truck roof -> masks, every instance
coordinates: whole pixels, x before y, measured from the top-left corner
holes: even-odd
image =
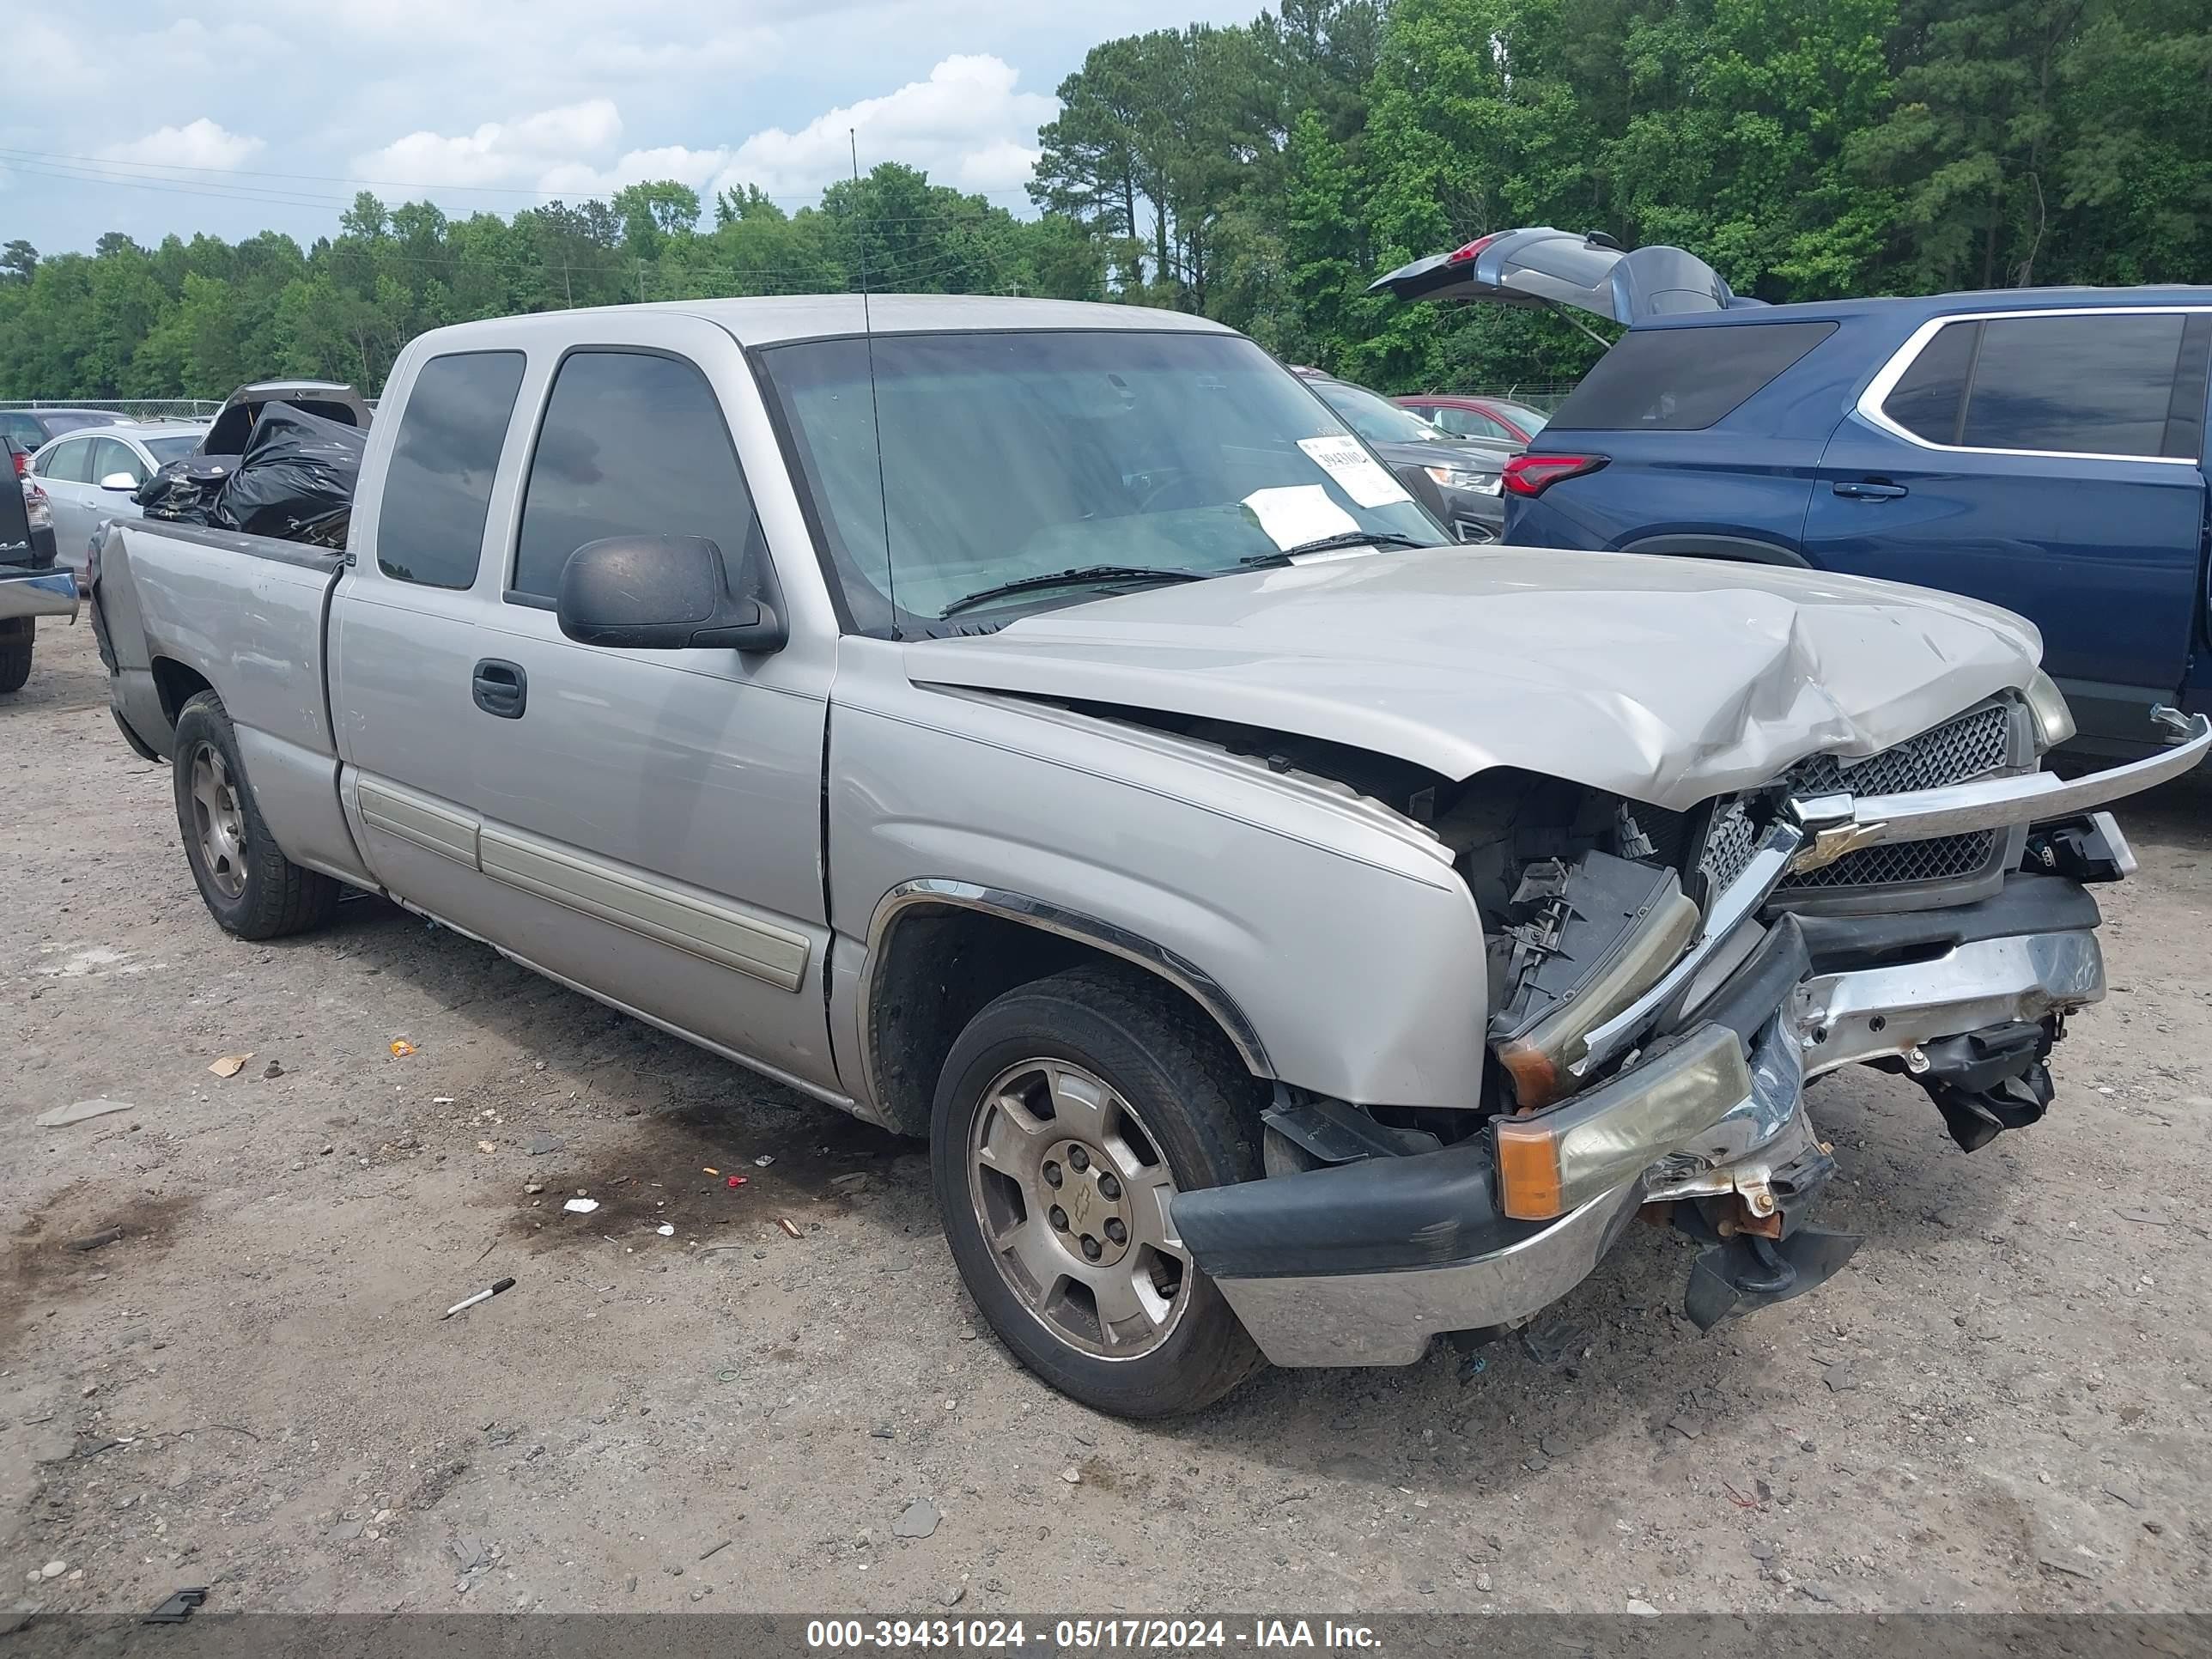
[[[866,312],[857,293],[682,301],[589,308],[589,315],[682,314],[697,317],[726,328],[742,345],[755,346],[817,337],[860,335],[866,327],[879,334],[1035,329],[1177,331],[1228,333],[1224,325],[1187,313],[1139,306],[1008,296],[884,294],[870,295]],[[516,343],[541,336],[573,339],[581,308],[465,323],[434,331],[424,337],[445,350],[489,337]]]

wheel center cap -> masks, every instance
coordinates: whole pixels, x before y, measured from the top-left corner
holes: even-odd
[[[1091,1267],[1112,1266],[1127,1255],[1131,1241],[1131,1212],[1125,1186],[1104,1154],[1086,1142],[1071,1139],[1053,1143],[1041,1161],[1037,1195],[1054,1237],[1073,1259]]]

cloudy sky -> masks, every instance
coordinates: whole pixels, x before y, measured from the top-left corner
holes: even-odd
[[[635,179],[675,177],[702,190],[750,182],[796,206],[848,170],[847,130],[856,130],[862,167],[894,159],[1023,212],[1038,125],[1054,113],[1054,88],[1099,39],[1194,21],[1243,21],[1260,0],[1093,0],[1085,8],[983,0],[313,0],[295,8],[183,0],[103,0],[101,4],[9,8],[6,96],[0,99],[0,241],[22,237],[45,252],[85,248],[111,228],[152,243],[171,231],[236,237],[273,227],[305,240],[329,233],[356,189],[374,188],[389,202],[428,197],[457,214],[605,193]]]

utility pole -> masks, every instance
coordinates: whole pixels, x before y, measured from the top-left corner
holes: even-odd
[[[638,299],[640,303],[646,302],[646,262],[641,258],[636,260],[636,269],[638,289]]]

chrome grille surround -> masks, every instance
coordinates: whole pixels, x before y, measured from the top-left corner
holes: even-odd
[[[1780,781],[1796,795],[1897,793],[1959,783],[2027,766],[2033,757],[2033,739],[2023,704],[2012,698],[1992,699],[1899,744],[1861,760],[1820,754],[1797,763]],[[2001,830],[1978,831],[1922,841],[1889,843],[1850,853],[1824,866],[1786,878],[1776,892],[1777,902],[1862,895],[1881,890],[1939,888],[2001,878],[2005,856],[2014,837]],[[1758,832],[1746,797],[1717,804],[1698,862],[1711,892],[1718,890],[1740,873],[1757,845]]]

